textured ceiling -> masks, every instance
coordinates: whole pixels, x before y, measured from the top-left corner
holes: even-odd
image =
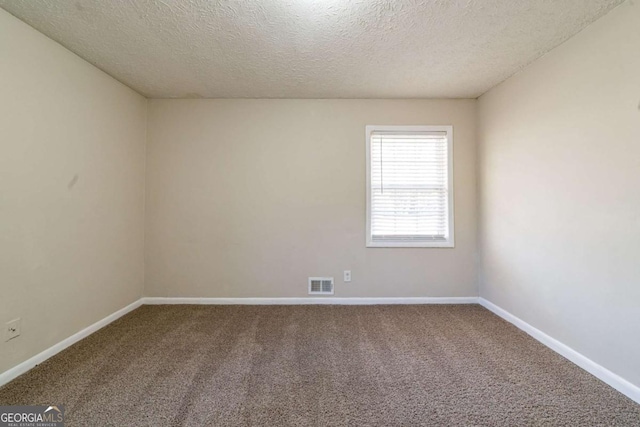
[[[475,98],[565,40],[619,4],[621,0],[219,0],[0,0],[0,6],[142,94],[154,98],[186,97],[229,98],[416,98],[454,97]]]

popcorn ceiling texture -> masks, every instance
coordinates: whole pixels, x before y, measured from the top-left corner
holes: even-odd
[[[0,0],[0,6],[145,96],[156,98],[432,98],[446,97],[475,98],[513,74],[619,4],[623,0],[411,0],[246,0],[242,1],[182,0],[117,0]]]

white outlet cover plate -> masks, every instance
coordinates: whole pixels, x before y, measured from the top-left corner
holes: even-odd
[[[351,271],[349,270],[345,270],[344,273],[344,282],[351,282]]]

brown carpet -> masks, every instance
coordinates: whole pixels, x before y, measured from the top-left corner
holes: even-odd
[[[475,425],[498,426],[531,425],[586,426],[640,425],[640,406],[478,305],[452,306],[144,306],[57,355],[0,390],[1,404],[66,404],[67,426],[354,426]]]

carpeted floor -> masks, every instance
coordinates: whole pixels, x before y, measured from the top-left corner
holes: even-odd
[[[586,426],[640,425],[640,406],[478,305],[424,306],[144,306],[59,354],[0,390],[0,404],[65,404],[67,426],[393,426],[436,425],[473,426],[557,425]]]

